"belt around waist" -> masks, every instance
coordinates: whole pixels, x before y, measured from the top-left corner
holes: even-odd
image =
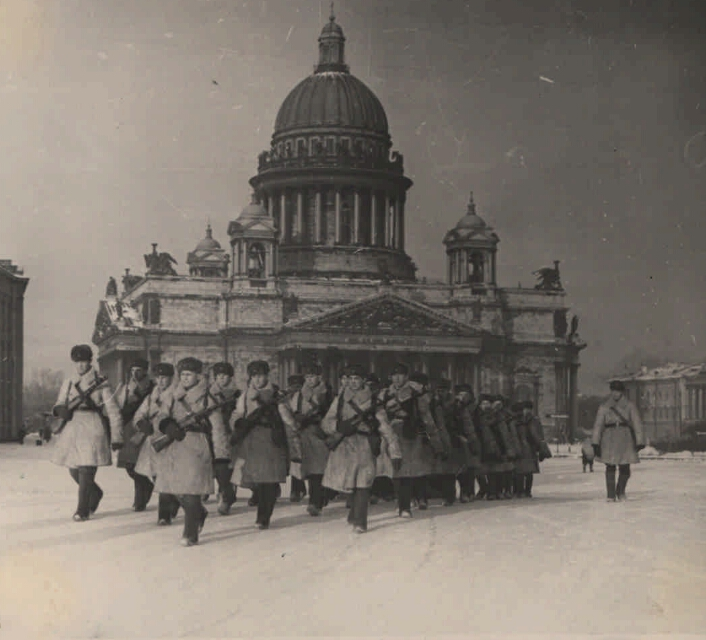
[[[606,429],[607,428],[622,427],[627,427],[631,426],[625,423],[611,423],[609,424],[605,424]]]
[[[80,407],[80,408],[75,409],[75,412],[96,412],[96,410],[88,408],[84,408]]]

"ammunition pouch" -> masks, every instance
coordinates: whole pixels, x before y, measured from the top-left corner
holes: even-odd
[[[154,429],[151,421],[146,418],[141,418],[135,425],[136,429],[140,432],[145,435],[150,435],[154,433]]]

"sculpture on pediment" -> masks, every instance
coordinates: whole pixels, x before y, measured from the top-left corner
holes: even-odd
[[[157,243],[152,243],[153,250],[151,254],[145,254],[144,258],[147,269],[147,275],[172,276],[176,276],[177,274],[171,264],[178,264],[177,262],[169,253],[165,252],[157,253]]]
[[[127,292],[134,288],[142,279],[142,276],[134,275],[130,274],[130,268],[125,268],[125,274],[122,278],[123,291]]]
[[[115,278],[111,276],[107,284],[106,288],[105,297],[116,297],[118,293],[117,284]]]
[[[559,265],[560,261],[556,260],[555,259],[553,268],[547,267],[531,272],[536,275],[539,282],[534,286],[535,290],[554,291],[562,291],[563,287],[560,280]]]

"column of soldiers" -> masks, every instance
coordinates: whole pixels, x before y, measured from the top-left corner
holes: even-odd
[[[268,530],[280,489],[289,474],[300,482],[298,495],[308,494],[307,513],[317,518],[335,494],[347,494],[348,522],[358,534],[368,530],[368,504],[396,499],[399,517],[412,518],[413,509],[426,510],[435,487],[439,489],[444,506],[475,501],[531,497],[533,474],[539,472],[539,461],[551,456],[531,402],[509,404],[501,397],[482,394],[477,404],[471,386],[443,380],[434,381],[399,362],[392,368],[388,386],[356,364],[343,369],[335,398],[318,364],[310,364],[288,379],[285,391],[269,380],[269,363],[259,360],[248,363],[246,388],[241,391],[233,385],[234,368],[229,362],[216,363],[211,369],[212,383],[202,362],[189,356],[176,364],[158,363],[150,381],[145,360],[132,362],[127,380],[113,395],[106,380],[93,368],[91,347],[79,344],[70,352],[78,372],[63,383],[54,412],[61,424],[53,462],[68,467],[80,490],[74,520],[83,521],[96,511],[103,495],[95,480],[97,467],[111,465],[111,447],[134,483],[134,510],[143,512],[154,490],[159,494],[157,520],[160,526],[170,525],[181,507],[185,513],[181,545],[196,545],[208,515],[203,499],[217,490],[219,515],[227,516],[237,499],[237,486],[252,490],[251,505],[257,506],[256,526]]]

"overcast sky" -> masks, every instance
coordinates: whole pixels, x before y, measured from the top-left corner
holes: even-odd
[[[582,378],[588,381],[634,348],[691,359],[706,357],[706,32],[698,3],[685,0],[495,0],[491,1],[349,0],[336,2],[335,13],[347,37],[346,52],[351,71],[375,91],[386,109],[395,148],[404,154],[406,172],[416,183],[407,197],[407,249],[424,277],[444,277],[443,235],[464,213],[470,189],[474,191],[479,212],[501,237],[498,267],[501,286],[534,285],[533,270],[560,259],[562,278],[588,348],[582,353]],[[211,221],[216,239],[227,245],[227,225],[249,201],[248,179],[256,172],[258,153],[268,147],[277,110],[290,89],[314,69],[319,31],[328,17],[329,3],[316,0],[120,0],[7,0],[0,8],[0,257],[13,259],[31,279],[26,296],[26,369],[66,367],[71,344],[90,341],[98,303],[110,275],[119,279],[126,266],[141,274],[152,241],[173,255],[184,274],[186,257]]]

